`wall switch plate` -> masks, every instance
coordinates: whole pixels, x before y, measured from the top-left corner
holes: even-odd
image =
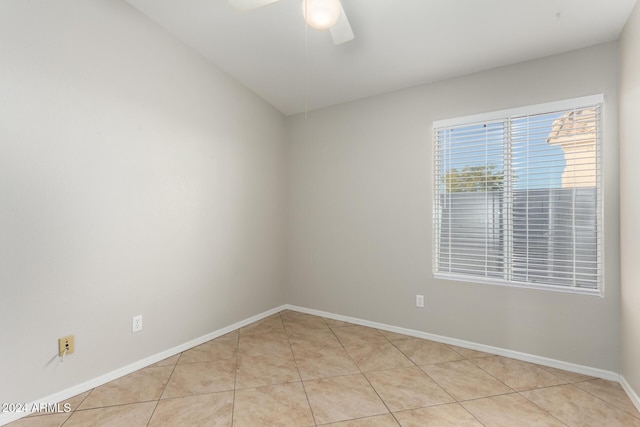
[[[416,307],[423,308],[424,308],[424,297],[425,296],[417,294],[419,295],[416,295]]]
[[[137,315],[133,317],[132,322],[132,332],[137,332],[142,330],[142,315]]]
[[[59,351],[59,357],[64,357],[62,356],[68,355],[74,352],[75,347],[74,346],[74,337],[73,335],[69,335],[58,339]]]

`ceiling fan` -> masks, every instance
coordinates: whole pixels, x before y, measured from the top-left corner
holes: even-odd
[[[336,45],[350,41],[354,39],[354,35],[349,22],[343,9],[340,0],[302,0],[302,10],[305,20],[309,26],[318,29],[329,29],[334,43]],[[280,0],[228,0],[230,5],[241,11],[249,11],[275,2]]]

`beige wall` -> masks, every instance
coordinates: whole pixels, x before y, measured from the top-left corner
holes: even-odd
[[[622,363],[621,374],[638,395],[640,395],[640,227],[640,191],[638,185],[638,166],[640,162],[640,125],[638,120],[640,116],[640,4],[637,4],[625,28],[621,39],[620,126],[621,139],[620,156],[621,226],[621,270],[622,292],[621,320],[622,326]]]
[[[0,300],[0,402],[29,402],[76,385],[282,304],[283,257],[284,116],[184,46],[124,2],[111,0],[67,0],[45,1],[4,0],[0,2]],[[77,351],[61,365],[56,357],[57,337],[74,333]],[[131,334],[131,316],[143,314],[143,332]]]
[[[286,299],[288,303],[518,351],[617,372],[619,367],[619,252],[617,95],[618,51],[616,42],[354,102],[310,113],[307,119],[301,116],[288,117],[289,145],[289,170],[288,273]],[[553,292],[438,280],[432,278],[432,163],[431,124],[437,120],[600,93],[605,95],[604,150],[605,258],[606,292],[604,298]],[[425,295],[426,308],[415,308],[415,294]]]

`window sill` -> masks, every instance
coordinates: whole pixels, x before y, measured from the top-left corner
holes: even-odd
[[[471,283],[486,284],[514,288],[519,288],[550,291],[557,292],[593,296],[604,297],[604,292],[600,289],[594,289],[570,287],[566,287],[554,285],[535,284],[518,282],[508,282],[503,280],[486,278],[472,277],[461,275],[438,273],[434,273],[433,276],[436,279],[440,279]]]

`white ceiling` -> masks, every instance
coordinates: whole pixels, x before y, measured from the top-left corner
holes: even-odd
[[[312,110],[395,90],[563,52],[617,39],[637,0],[341,0],[355,34],[355,40],[335,47],[328,32],[308,29],[308,109]],[[300,0],[283,0],[253,11],[241,13],[231,7],[226,0],[126,0],[132,5],[288,116],[305,110],[305,28]]]

